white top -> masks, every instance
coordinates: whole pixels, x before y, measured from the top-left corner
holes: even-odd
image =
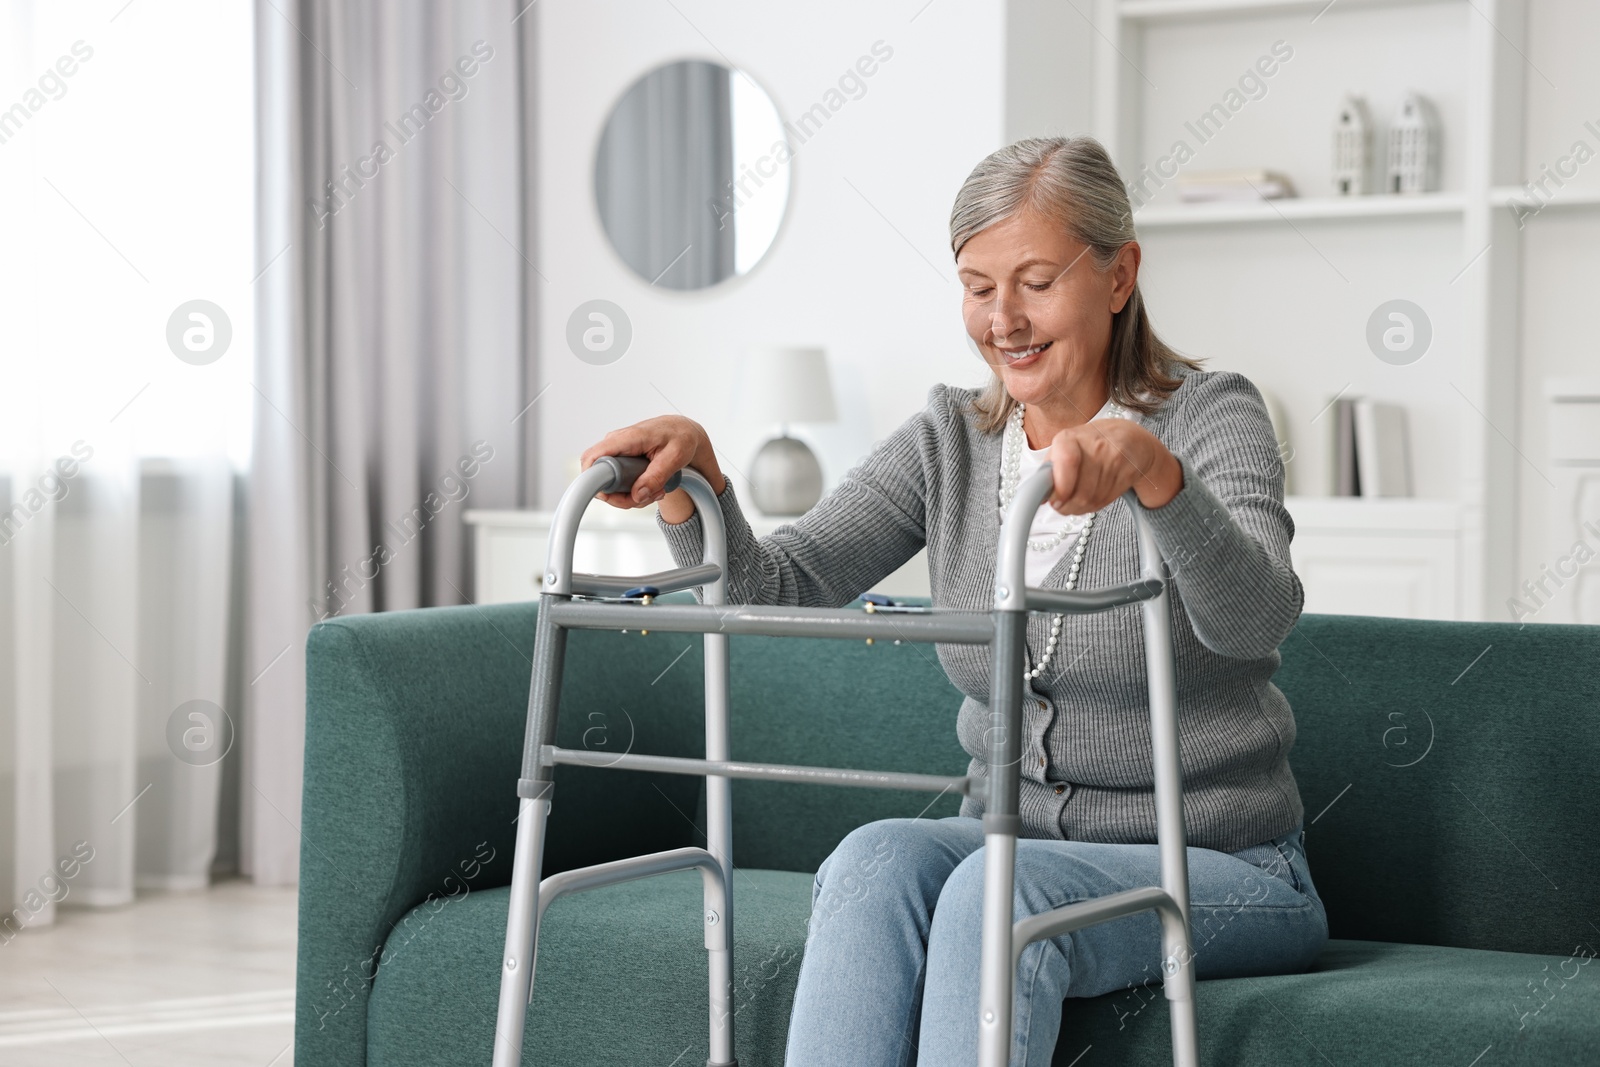
[[[1048,551],[1036,551],[1031,548],[1027,549],[1025,563],[1025,582],[1032,587],[1040,587],[1048,574],[1060,559],[1072,551],[1078,539],[1078,534],[1084,524],[1085,516],[1060,514],[1046,502],[1038,510],[1029,531],[1029,540],[1044,540],[1052,538],[1065,528],[1071,531],[1058,546]],[[1049,462],[1049,447],[1033,449],[1025,444],[1019,479],[1024,479]],[[1137,420],[1137,413],[1122,408],[1120,416],[1114,412],[1110,398],[1091,420],[1110,417],[1123,417]]]

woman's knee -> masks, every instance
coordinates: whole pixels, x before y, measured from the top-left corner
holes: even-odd
[[[987,849],[981,849],[968,856],[949,876],[936,902],[930,946],[930,968],[973,968],[982,953],[983,919],[987,897]],[[1041,877],[1038,865],[1026,862],[1020,854],[1014,867],[1012,921],[1043,913],[1080,898],[1049,876]],[[1052,987],[1065,988],[1068,934],[1031,943],[1023,952],[1021,973],[1037,977],[1049,971]]]
[[[1013,911],[1016,918],[1037,914],[1114,891],[1110,888],[1091,886],[1091,880],[1070,857],[1051,852],[1047,854],[1035,849],[1019,848],[1013,866]],[[981,911],[986,883],[987,848],[980,848],[965,858],[947,880],[940,902],[974,911]]]
[[[940,908],[947,908],[952,912],[981,911],[984,895],[987,848],[980,848],[963,859],[947,878],[939,899]]]
[[[1304,973],[1310,970],[1321,955],[1329,940],[1329,931],[1325,910],[1318,901],[1313,913],[1303,925],[1298,945],[1298,951],[1289,963],[1290,973]]]
[[[901,818],[880,820],[858,827],[845,836],[819,869],[814,892],[814,907],[835,907],[867,897],[877,885],[908,886],[938,885],[959,863],[972,843],[981,841],[981,831],[975,836],[963,832],[966,828],[939,820]]]
[[[817,881],[820,892],[832,891],[849,895],[857,894],[865,883],[875,878],[894,861],[897,852],[905,847],[898,839],[900,835],[883,820],[859,827],[847,834],[824,861],[818,872]]]

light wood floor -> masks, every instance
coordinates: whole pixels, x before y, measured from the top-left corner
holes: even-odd
[[[0,1063],[8,1067],[69,1067],[99,1065],[122,1067],[290,1067],[292,1059],[294,961],[296,930],[296,891],[229,881],[202,892],[142,894],[132,905],[113,909],[61,909],[55,927],[25,930],[0,947]]]

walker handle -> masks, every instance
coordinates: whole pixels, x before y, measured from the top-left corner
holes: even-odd
[[[641,456],[605,456],[596,460],[595,465],[606,465],[611,468],[612,476],[611,482],[599,489],[601,493],[631,493],[634,482],[649,466],[649,458]],[[664,487],[666,493],[678,488],[681,482],[681,471],[674,473],[667,481]]]

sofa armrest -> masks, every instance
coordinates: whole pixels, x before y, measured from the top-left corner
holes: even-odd
[[[536,611],[534,603],[441,608],[342,618],[318,624],[308,634],[306,739],[302,809],[296,1009],[296,1062],[309,1065],[365,1063],[367,995],[387,947],[416,934],[396,927],[419,903],[509,883]],[[629,634],[573,633],[569,638],[558,742],[565,746],[693,755],[703,754],[703,688],[697,647],[654,685],[649,684],[684,645]],[[700,779],[558,767],[544,872],[704,841],[693,822]]]

